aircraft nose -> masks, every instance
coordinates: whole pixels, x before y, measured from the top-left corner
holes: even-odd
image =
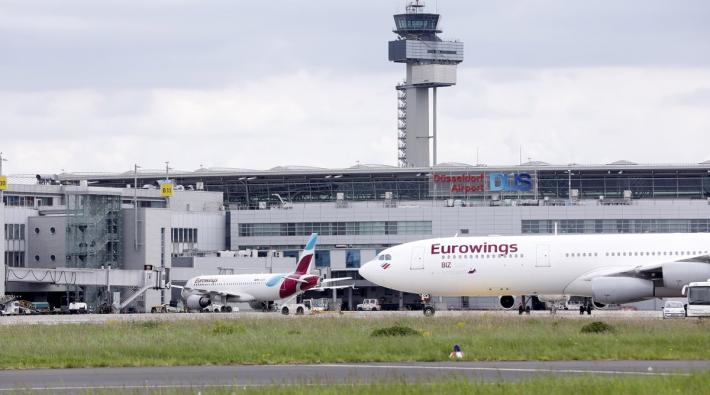
[[[371,282],[373,282],[373,276],[375,265],[374,261],[369,261],[359,268],[358,272],[359,272],[360,276]]]

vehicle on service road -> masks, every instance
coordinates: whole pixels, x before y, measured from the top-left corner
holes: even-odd
[[[88,307],[87,303],[83,302],[71,302],[68,307],[68,310],[70,314],[84,314],[88,313]]]
[[[307,300],[302,303],[288,303],[278,306],[280,312],[284,315],[288,315],[292,314],[299,315],[305,315],[312,314],[312,311],[310,301]]]
[[[686,318],[686,311],[683,302],[677,301],[666,301],[662,310],[663,315],[663,319],[672,318]]]
[[[687,317],[710,317],[710,278],[708,281],[698,282],[692,282],[683,288],[683,295],[687,295]]]
[[[464,237],[437,238],[410,242],[385,249],[359,269],[359,274],[372,283],[398,291],[437,296],[498,296],[500,306],[505,309],[511,309],[518,305],[516,299],[517,295],[556,295],[589,297],[595,307],[600,308],[612,304],[628,303],[659,297],[682,297],[681,289],[692,282],[710,278],[710,233],[672,234],[614,234]],[[710,287],[699,290],[695,299],[699,310],[710,306]],[[423,311],[433,313],[434,306],[427,305]]]
[[[356,305],[356,310],[359,311],[377,311],[381,310],[381,307],[378,300],[376,299],[364,299],[362,303]]]

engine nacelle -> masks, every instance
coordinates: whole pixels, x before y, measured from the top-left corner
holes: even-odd
[[[682,287],[692,282],[704,281],[710,277],[710,264],[699,262],[675,262],[662,265],[663,281],[664,287],[676,289],[682,289]]]
[[[593,299],[595,303],[604,304],[616,304],[634,302],[653,297],[654,295],[654,285],[652,281],[631,277],[601,277],[592,279],[592,287]]]
[[[200,295],[190,295],[186,300],[186,305],[188,309],[199,310],[204,308],[210,305],[211,301],[209,297]]]
[[[515,307],[516,301],[516,297],[512,295],[505,295],[499,297],[499,303],[502,308],[507,310],[511,309]]]

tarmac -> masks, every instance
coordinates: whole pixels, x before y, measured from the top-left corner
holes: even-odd
[[[289,315],[285,316],[277,312],[268,312],[245,311],[229,313],[174,313],[152,314],[92,314],[4,316],[0,317],[0,326],[7,325],[45,325],[68,324],[101,324],[109,322],[177,321],[190,320],[207,321],[211,320],[249,318],[279,319],[311,319],[341,317],[368,319],[382,317],[419,317],[426,318],[421,311],[407,311],[345,312],[341,314],[334,312],[323,312],[316,314],[300,316]],[[484,316],[519,317],[523,319],[527,317],[543,317],[588,320],[603,318],[611,320],[644,319],[651,320],[662,319],[661,311],[594,310],[591,315],[580,315],[578,311],[570,311],[560,310],[554,316],[547,311],[533,311],[530,315],[524,314],[520,316],[517,311],[509,311],[494,310],[490,311],[437,311],[435,317],[469,317]]]
[[[169,367],[111,368],[53,369],[0,370],[0,393],[16,391],[82,393],[104,390],[135,390],[200,389],[224,387],[241,388],[299,384],[343,385],[394,380],[412,383],[451,378],[482,381],[513,381],[542,376],[660,376],[675,375],[686,376],[693,372],[710,370],[710,361],[549,361],[489,362],[395,363],[284,365],[183,366]]]

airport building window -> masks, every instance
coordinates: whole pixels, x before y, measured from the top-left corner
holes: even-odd
[[[361,265],[361,255],[360,250],[347,250],[346,255],[346,268],[359,268]]]
[[[287,236],[307,236],[314,232],[322,236],[353,235],[432,235],[432,221],[369,221],[367,222],[309,222],[287,223],[245,223],[239,224],[239,237]]]
[[[588,233],[693,233],[710,231],[710,219],[605,219],[601,220],[589,219],[566,219],[562,220],[522,220],[521,227],[522,234],[547,233],[554,233],[556,222],[559,233],[583,234]]]
[[[316,250],[315,253],[315,266],[320,268],[325,267],[331,267],[330,251],[326,250],[324,251],[320,251]]]
[[[5,240],[25,240],[25,224],[5,224],[4,228],[5,232]]]
[[[5,251],[5,264],[10,267],[25,267],[25,251]]]

